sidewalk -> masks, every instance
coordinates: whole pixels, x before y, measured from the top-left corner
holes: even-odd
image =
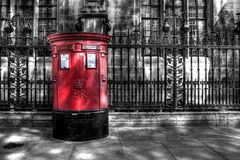
[[[232,128],[206,127],[173,127],[151,128],[121,127],[110,128],[110,136],[107,138],[99,140],[84,142],[69,142],[57,140],[51,138],[51,128],[0,128],[0,138],[1,142],[0,155],[0,160],[239,160],[240,154],[240,129]],[[11,149],[11,142],[15,142],[19,145]],[[8,144],[5,148],[2,146]]]

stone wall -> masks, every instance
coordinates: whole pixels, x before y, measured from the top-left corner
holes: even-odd
[[[155,127],[178,126],[208,126],[231,127],[240,127],[240,112],[177,112],[173,113],[167,112],[152,113],[140,112],[136,113],[136,112],[129,113],[123,112],[109,112],[109,123],[110,127],[119,127],[123,126],[127,127],[146,127],[150,126]],[[2,111],[0,114],[0,122],[2,127],[7,127],[11,126],[14,127],[23,126],[30,127],[28,126],[37,127],[52,127],[52,112],[17,112],[19,111],[12,112],[8,112]]]
[[[238,0],[214,0],[214,27],[216,30],[220,30],[221,34],[221,36],[226,36],[226,30],[232,30],[236,27],[236,23],[238,20],[238,16],[235,14],[240,13],[240,1]],[[216,51],[214,52],[213,67],[215,72],[214,77],[216,78],[221,76],[221,80],[225,80],[227,78],[226,75],[228,75],[228,79],[237,78],[239,74],[239,51],[232,52],[234,51],[231,50],[227,50],[229,51],[220,51],[222,52]],[[227,37],[230,38],[233,36],[231,32],[228,32]],[[227,71],[226,68],[230,68]]]
[[[231,28],[235,27],[235,24],[237,20],[237,18],[236,14],[240,12],[240,1],[238,0],[214,0],[214,21],[215,27],[222,28],[224,27]]]

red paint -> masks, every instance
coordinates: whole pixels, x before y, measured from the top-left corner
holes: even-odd
[[[48,39],[51,44],[53,56],[52,60],[53,82],[53,110],[70,111],[86,111],[103,109],[108,107],[107,92],[107,45],[110,39],[110,35],[106,35],[91,33],[71,33],[69,34],[54,34],[49,36]],[[69,63],[63,63],[65,67],[69,65],[69,68],[61,68],[61,54],[63,58],[64,57],[69,57]],[[96,57],[96,68],[92,65]]]

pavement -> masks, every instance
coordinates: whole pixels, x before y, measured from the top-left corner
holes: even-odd
[[[106,138],[98,140],[83,142],[73,142],[57,140],[51,137],[51,127],[44,127],[40,128],[30,127],[16,127],[0,128],[0,141],[1,145],[0,152],[0,160],[240,160],[240,129],[227,127],[214,127],[208,126],[204,127],[200,126],[195,126],[193,127],[110,127],[110,135]]]

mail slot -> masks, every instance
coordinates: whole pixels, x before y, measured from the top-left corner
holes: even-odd
[[[52,55],[53,53],[52,64],[53,90],[53,137],[58,139],[76,141],[80,141],[96,139],[106,137],[108,134],[108,119],[107,78],[107,47],[110,37],[111,36],[95,33],[77,32],[79,33],[57,34],[53,34],[48,37],[48,39],[52,47]]]

